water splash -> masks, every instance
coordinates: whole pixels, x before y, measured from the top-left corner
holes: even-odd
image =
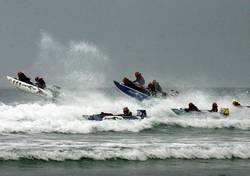
[[[72,89],[77,90],[75,89],[82,90],[88,88],[99,87],[106,86],[106,76],[109,71],[108,66],[109,58],[96,46],[87,42],[82,41],[78,42],[72,41],[67,44],[63,44],[55,40],[52,36],[47,33],[42,33],[40,44],[39,43],[40,51],[37,60],[32,68],[34,73],[42,75],[46,78],[47,82],[49,82],[53,84],[57,84],[65,88]]]

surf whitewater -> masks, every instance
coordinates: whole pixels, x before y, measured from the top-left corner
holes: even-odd
[[[141,102],[118,95],[118,97],[114,97],[99,93],[94,93],[83,98],[82,98],[78,96],[66,102],[57,104],[46,102],[33,102],[9,104],[2,103],[0,106],[0,134],[9,133],[53,133],[86,134],[90,133],[114,131],[115,132],[140,132],[146,130],[156,130],[163,127],[189,128],[222,129],[227,128],[231,129],[246,130],[250,130],[250,109],[238,109],[231,106],[231,97],[224,97],[216,102],[230,108],[230,115],[226,117],[219,114],[207,114],[197,115],[176,116],[171,110],[171,108],[180,107],[185,107],[186,105],[182,99],[187,96],[194,96],[190,93],[178,97],[165,100],[153,100]],[[122,106],[129,106],[132,112],[136,112],[137,109],[147,109],[148,117],[143,120],[104,121],[99,122],[95,121],[90,121],[82,117],[82,114],[96,114],[105,111],[105,112],[122,113]],[[210,108],[213,97],[208,97],[208,95],[204,95],[200,92],[194,94],[198,97],[193,97],[201,109]]]
[[[137,160],[142,161],[150,159],[169,159],[173,158],[182,159],[231,159],[235,158],[244,159],[250,159],[250,153],[249,151],[250,147],[250,143],[245,143],[236,145],[233,143],[226,143],[222,145],[216,144],[210,144],[206,143],[202,144],[181,144],[177,143],[171,144],[149,144],[145,143],[137,144],[111,144],[113,143],[85,145],[85,143],[69,144],[62,143],[60,149],[53,149],[58,147],[61,142],[56,142],[56,146],[50,145],[49,147],[41,145],[35,146],[25,144],[25,146],[18,146],[18,149],[14,148],[2,149],[4,147],[1,147],[0,158],[3,160],[18,160],[22,159],[39,160],[46,160],[44,161],[53,160],[59,161],[70,160],[81,160],[85,159],[100,160],[115,160],[119,159],[128,160]]]
[[[115,160],[119,159],[126,160],[136,160],[141,161],[153,159],[169,159],[173,158],[184,159],[249,159],[250,151],[249,131],[250,127],[250,109],[240,109],[231,106],[232,99],[237,99],[243,104],[249,105],[249,89],[229,88],[191,89],[184,88],[180,89],[181,95],[165,99],[153,99],[140,102],[121,93],[112,84],[112,79],[106,74],[109,58],[93,45],[83,42],[76,43],[72,42],[66,46],[55,41],[48,35],[44,34],[41,41],[41,49],[38,60],[32,68],[37,71],[42,68],[47,68],[44,76],[48,82],[56,81],[62,88],[61,96],[57,103],[53,103],[41,100],[37,97],[10,89],[0,89],[0,141],[0,160],[20,160],[24,159],[37,160],[53,160],[57,161],[74,160]],[[82,117],[83,114],[97,114],[101,112],[121,113],[124,106],[128,106],[134,114],[138,108],[147,110],[148,118],[141,120],[124,120],[90,121]],[[201,109],[210,109],[213,102],[217,102],[220,107],[228,107],[231,114],[227,117],[217,114],[190,115],[178,116],[172,112],[170,108],[185,108],[190,100]],[[58,66],[55,70],[54,65]],[[85,82],[90,84],[81,84]]]
[[[129,98],[120,93],[113,88],[104,91],[97,90],[87,94],[72,94],[68,99],[67,91],[60,102],[54,103],[38,100],[34,96],[34,100],[26,99],[27,94],[18,93],[14,90],[0,90],[1,94],[4,98],[0,106],[0,137],[1,141],[0,146],[1,151],[0,156],[1,160],[20,160],[24,159],[33,160],[55,161],[76,160],[132,160],[141,161],[155,159],[160,159],[162,160],[175,158],[182,159],[231,159],[235,158],[244,159],[249,159],[250,155],[249,151],[250,147],[249,135],[250,123],[249,110],[233,108],[230,100],[236,97],[247,103],[248,94],[245,90],[237,91],[232,96],[220,94],[218,97],[215,93],[209,93],[200,90],[183,92],[180,96],[164,100],[152,100],[140,102]],[[107,112],[120,113],[123,106],[128,106],[133,113],[138,109],[146,109],[148,114],[148,118],[141,120],[122,120],[90,121],[80,116],[83,114],[92,114],[99,113],[103,111]],[[210,108],[212,102],[216,100],[220,106],[230,107],[230,115],[226,117],[216,114],[212,114],[180,116],[175,115],[171,110],[171,108],[186,106],[186,102],[191,99],[202,109]],[[10,101],[10,94],[13,95],[14,101]],[[20,101],[14,98],[18,96]]]

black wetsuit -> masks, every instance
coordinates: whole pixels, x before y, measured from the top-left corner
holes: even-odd
[[[19,73],[18,76],[18,80],[19,80],[26,83],[33,85],[35,85],[30,81],[30,77],[29,79],[24,73]]]
[[[42,89],[46,88],[46,84],[44,80],[42,79],[44,78],[39,78],[36,82],[36,86]]]
[[[183,109],[187,112],[195,111],[200,112],[200,110],[194,105],[193,105],[188,108]]]
[[[124,83],[125,85],[136,90],[141,91],[139,92],[144,92],[144,89],[135,85],[132,81],[128,80],[127,79]]]
[[[158,84],[160,83],[157,83],[153,86],[155,87],[155,91],[161,93],[162,93],[162,87]]]
[[[209,109],[209,112],[218,112],[218,108],[216,107],[217,108],[213,107],[210,111]]]

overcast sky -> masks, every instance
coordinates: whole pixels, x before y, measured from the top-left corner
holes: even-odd
[[[4,77],[6,75],[13,75],[19,70],[28,70],[38,58],[41,49],[39,46],[44,32],[49,34],[59,43],[66,45],[72,41],[90,43],[96,46],[110,58],[111,72],[107,73],[109,79],[120,79],[124,74],[132,75],[135,70],[141,71],[147,79],[156,78],[164,85],[185,86],[250,86],[250,0],[244,0],[0,0],[0,87],[8,85]]]

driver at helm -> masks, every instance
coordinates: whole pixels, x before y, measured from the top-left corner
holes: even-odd
[[[46,88],[46,84],[43,78],[41,77],[37,77],[39,76],[35,77],[35,81],[36,81],[35,85],[40,88],[42,89]]]
[[[23,72],[18,72],[17,76],[18,74],[18,80],[19,80],[28,84],[34,85],[30,80],[30,78],[26,76]]]
[[[126,116],[132,116],[132,111],[131,113],[128,107],[124,107],[123,110],[123,115]]]
[[[188,104],[188,108],[183,109],[187,112],[196,111],[200,112],[200,110],[191,102]]]

